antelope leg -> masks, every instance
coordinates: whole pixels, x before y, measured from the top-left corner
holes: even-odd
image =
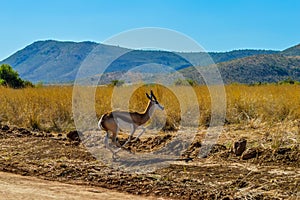
[[[131,125],[132,130],[127,140],[120,148],[115,151],[115,153],[119,152],[123,147],[124,149],[124,146],[128,144],[131,140],[132,137],[136,129],[135,130],[134,125]]]
[[[141,133],[132,141],[134,142],[138,140],[140,136],[142,136],[146,130],[145,127],[141,127],[142,129]]]

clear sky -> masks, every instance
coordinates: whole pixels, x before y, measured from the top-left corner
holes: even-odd
[[[194,39],[208,51],[226,51],[237,49],[251,48],[280,50],[300,43],[300,0],[295,0],[0,0],[0,22],[1,26],[0,37],[0,60],[5,58],[35,41],[49,39],[75,41],[90,41],[101,42],[111,36],[130,29],[145,27],[159,27],[171,29],[184,33]]]

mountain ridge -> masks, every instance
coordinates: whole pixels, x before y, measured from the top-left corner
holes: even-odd
[[[176,70],[183,70],[192,65],[188,60],[197,59],[201,52],[181,53],[151,50],[132,50],[116,46],[111,46],[90,41],[78,42],[66,41],[47,40],[43,41],[36,41],[22,49],[0,62],[10,64],[14,69],[18,71],[21,77],[32,82],[58,83],[71,82],[75,80],[79,68],[88,55],[97,48],[96,56],[109,60],[115,55],[123,55],[112,63],[106,71],[106,73],[125,71],[149,63],[155,63],[170,66]],[[299,78],[298,69],[300,65],[297,56],[300,56],[300,44],[281,51],[247,49],[224,52],[207,52],[216,64],[217,64],[222,75],[225,83],[236,82],[247,83],[251,82],[247,76],[255,75],[254,80],[260,82],[273,82],[287,77],[291,77],[298,80]],[[84,76],[91,77],[98,74],[95,65]],[[282,68],[281,71],[289,71],[285,74],[276,74],[275,72],[278,68]],[[262,73],[265,69],[267,72],[270,68],[271,74]],[[266,77],[260,76],[258,72],[266,75]],[[185,77],[191,77],[187,72]],[[180,55],[184,55],[185,59],[181,58]],[[249,65],[248,69],[245,65]],[[111,77],[116,79],[119,77]]]

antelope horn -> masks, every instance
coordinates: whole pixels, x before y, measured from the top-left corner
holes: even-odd
[[[152,89],[151,91],[151,97],[153,97],[155,101],[156,100],[157,102],[157,100],[154,94],[153,93]]]

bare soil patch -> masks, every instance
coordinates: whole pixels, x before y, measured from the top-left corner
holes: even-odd
[[[70,184],[85,186],[101,187],[115,191],[124,192],[128,194],[138,195],[142,197],[149,196],[177,199],[295,199],[300,198],[300,155],[298,147],[278,147],[277,149],[263,148],[250,143],[250,147],[257,152],[253,158],[245,159],[232,153],[231,147],[222,136],[206,159],[200,159],[196,157],[201,145],[202,136],[201,131],[184,156],[193,159],[189,162],[182,162],[148,174],[130,174],[110,168],[94,158],[78,140],[69,140],[65,134],[55,134],[40,132],[33,132],[23,128],[0,126],[0,171],[36,177],[46,180],[57,181]],[[136,150],[147,147],[153,148],[157,145],[161,145],[171,137],[166,132],[165,136],[151,136],[151,138],[143,138],[135,144],[130,147]],[[228,128],[226,137],[241,129],[235,130]],[[251,130],[254,134],[257,129],[246,129],[248,135]]]

